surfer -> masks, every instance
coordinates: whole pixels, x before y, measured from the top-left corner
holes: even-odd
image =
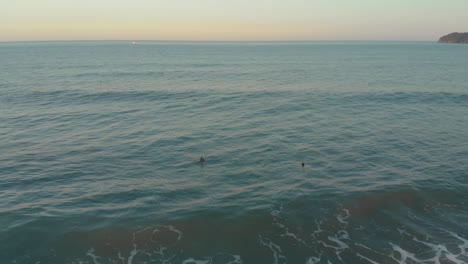
[[[302,161],[302,165],[301,163],[302,167],[304,167],[304,164],[305,166],[303,159]]]
[[[200,160],[201,163],[205,162],[205,160],[201,155]]]

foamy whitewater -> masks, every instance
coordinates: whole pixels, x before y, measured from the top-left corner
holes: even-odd
[[[451,45],[419,42],[207,43],[129,42],[76,42],[0,43],[0,263],[118,263],[125,264],[148,263],[215,264],[222,263],[304,263],[468,263],[468,45]],[[202,155],[206,161],[202,164],[198,161]]]

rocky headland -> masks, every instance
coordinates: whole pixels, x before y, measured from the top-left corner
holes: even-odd
[[[440,38],[438,42],[441,43],[463,43],[468,44],[468,33],[451,33]]]

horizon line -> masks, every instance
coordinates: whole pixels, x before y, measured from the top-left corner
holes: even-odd
[[[303,42],[301,43],[310,42],[428,42],[432,42],[437,43],[437,40],[433,41],[427,40],[380,40],[376,39],[360,40],[321,40],[172,40],[132,39],[105,39],[73,40],[69,40],[56,39],[52,40],[12,40],[0,41],[0,43],[16,43],[39,42],[161,42],[196,43],[210,43],[208,42],[217,43],[274,43]]]

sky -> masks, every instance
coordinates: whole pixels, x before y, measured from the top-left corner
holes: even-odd
[[[468,32],[468,0],[0,0],[0,41],[86,40],[159,40],[204,41],[285,41],[348,40],[391,40],[414,41],[434,41],[443,35],[453,32]]]

